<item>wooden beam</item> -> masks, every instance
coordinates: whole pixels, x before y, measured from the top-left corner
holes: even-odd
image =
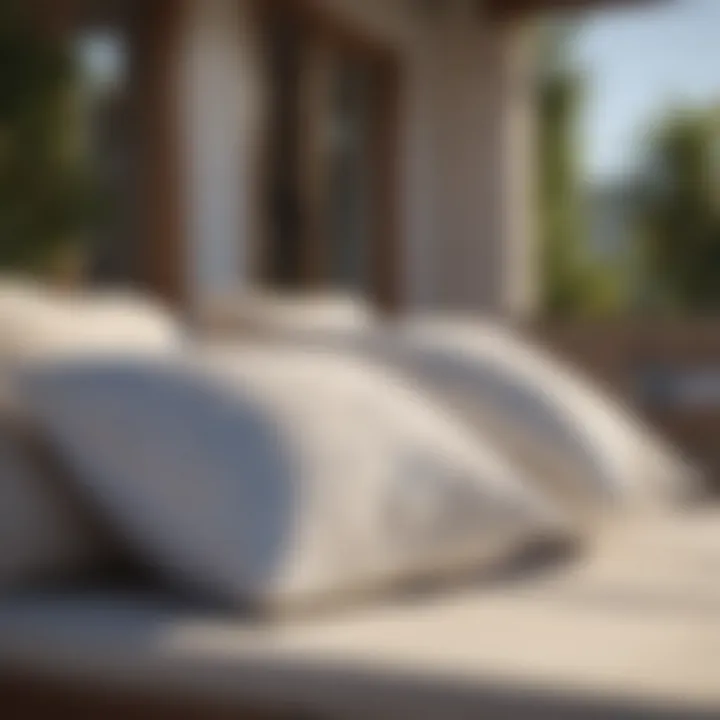
[[[81,12],[81,0],[36,0],[29,0],[27,7],[33,22],[42,32],[46,32],[55,37],[60,38],[68,35],[74,31],[78,25]]]
[[[492,19],[503,20],[545,12],[568,10],[589,10],[607,7],[626,7],[636,5],[662,2],[667,0],[478,0],[480,7],[485,3],[485,10]]]
[[[377,223],[371,255],[373,287],[373,294],[380,310],[392,314],[402,309],[402,280],[404,262],[401,239],[400,194],[401,129],[403,100],[402,95],[404,86],[400,61],[392,54],[377,57],[375,70],[376,84],[374,89],[372,142],[373,152],[374,195],[372,199],[373,211]]]
[[[183,210],[185,203],[185,174],[181,133],[180,102],[181,35],[186,18],[187,0],[153,0],[137,5],[129,30],[131,57],[130,83],[133,109],[136,192],[138,214],[137,229],[138,238],[135,275],[145,287],[170,302],[183,305],[187,302],[187,262],[185,237],[187,229]]]

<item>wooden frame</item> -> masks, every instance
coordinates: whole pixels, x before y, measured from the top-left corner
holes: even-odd
[[[4,676],[0,677],[0,708],[3,720],[87,720],[88,718],[101,720],[173,720],[297,720],[301,717],[310,717],[298,713],[229,705],[176,698],[151,696],[147,694],[84,688],[38,677]]]
[[[131,46],[131,79],[136,161],[136,199],[139,239],[135,275],[142,284],[172,303],[183,306],[188,301],[186,244],[185,240],[186,226],[183,209],[185,197],[185,177],[179,112],[180,106],[180,40],[187,17],[187,0],[153,0],[153,2],[134,5],[129,31]]]
[[[495,18],[499,20],[511,20],[516,18],[544,12],[559,11],[586,11],[606,7],[610,8],[645,4],[658,3],[663,0],[488,0],[485,10],[491,18]]]

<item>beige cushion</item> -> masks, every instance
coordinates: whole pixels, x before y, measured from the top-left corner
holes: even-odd
[[[585,378],[535,344],[528,342],[506,325],[486,321],[425,316],[385,323],[376,322],[344,332],[330,325],[315,333],[284,334],[295,344],[316,348],[346,356],[364,357],[383,364],[416,383],[426,393],[474,430],[477,436],[489,442],[526,471],[526,477],[561,503],[571,517],[584,520],[603,511],[653,510],[663,506],[679,504],[702,491],[702,479],[674,447],[651,431],[638,417]]]
[[[603,510],[646,510],[680,503],[702,491],[702,478],[671,445],[655,434],[630,411],[562,362],[521,337],[506,325],[475,319],[419,316],[384,324],[371,317],[363,323],[317,323],[311,333],[302,318],[314,316],[300,297],[291,299],[288,306],[297,308],[297,317],[288,312],[285,323],[262,323],[266,336],[345,355],[368,358],[399,371],[475,430],[478,436],[492,443],[526,471],[527,477],[565,506],[570,516],[585,520]],[[249,315],[254,304],[234,302],[230,307]],[[229,323],[237,331],[247,325]]]
[[[171,316],[152,303],[138,296],[113,293],[80,295],[54,292],[28,280],[0,280],[0,588],[52,578],[60,578],[89,570],[104,563],[107,553],[104,541],[71,497],[73,493],[67,477],[44,451],[42,438],[26,417],[24,402],[17,395],[16,374],[31,363],[42,359],[92,355],[107,356],[164,352],[176,349],[181,341],[181,332]]]
[[[698,476],[673,447],[652,433],[635,415],[569,367],[500,324],[444,319],[418,319],[402,322],[356,339],[353,350],[379,359],[405,372],[492,442],[527,470],[528,476],[551,491],[574,510],[623,509],[649,509],[682,501],[697,490]]]
[[[52,363],[25,374],[26,399],[38,423],[72,465],[83,488],[143,554],[171,576],[218,598],[272,608],[299,605],[483,565],[554,527],[554,513],[510,463],[435,408],[424,397],[383,369],[322,353],[232,346],[201,349],[195,357],[124,362]]]
[[[181,328],[171,314],[149,299],[133,293],[80,293],[58,292],[32,284],[11,284],[3,286],[0,282],[0,366],[11,369],[24,362],[50,356],[57,357],[84,354],[130,354],[175,351],[181,346],[184,336]]]
[[[711,569],[720,566],[720,515],[715,511],[707,516],[635,523],[610,534],[597,552],[578,563],[506,582],[469,584],[452,592],[434,593],[405,602],[277,625],[197,611],[157,595],[80,592],[0,600],[0,668],[55,681],[65,687],[163,699],[176,708],[186,701],[200,702],[210,718],[216,705],[230,705],[220,717],[243,717],[247,707],[281,716],[386,720],[467,720],[472,717],[523,720],[639,720],[707,720],[720,717],[720,622],[720,576]]]
[[[375,325],[375,318],[371,307],[360,299],[339,293],[326,293],[284,294],[258,290],[242,292],[228,297],[218,298],[203,309],[201,321],[206,328],[216,331],[260,337],[266,340],[323,340],[326,336],[333,337],[351,336],[359,332],[367,331]]]

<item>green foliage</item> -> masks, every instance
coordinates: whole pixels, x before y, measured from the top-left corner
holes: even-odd
[[[69,49],[59,42],[42,35],[33,24],[27,5],[21,0],[3,0],[0,4],[0,267],[26,270],[44,269],[63,250],[82,242],[84,230],[92,205],[88,179],[83,169],[82,154],[76,134],[76,72]]]
[[[542,55],[539,95],[539,214],[545,313],[553,315],[599,315],[614,312],[624,303],[623,281],[614,268],[604,266],[588,257],[587,242],[589,235],[582,191],[579,142],[577,137],[578,121],[584,95],[584,79],[571,65],[568,59],[567,46],[570,37],[568,27],[550,28],[546,35]]]
[[[554,313],[575,304],[577,285],[578,246],[576,241],[580,225],[579,204],[577,194],[578,189],[572,133],[578,99],[578,84],[575,78],[565,72],[557,72],[542,79],[540,98],[540,166],[541,170],[540,195],[540,211],[543,257],[543,268],[546,309]]]
[[[631,306],[655,312],[715,314],[720,311],[720,112],[717,108],[675,111],[660,120],[650,138],[647,161],[635,183],[627,183],[626,192],[634,231],[624,255],[608,265],[588,256],[589,230],[583,206],[581,175],[579,169],[580,154],[576,135],[583,98],[583,80],[568,58],[568,28],[551,29],[546,38],[540,87],[540,214],[546,313],[569,316],[605,315],[627,310]]]
[[[652,138],[647,166],[640,182],[641,204],[639,233],[644,247],[648,301],[656,308],[673,312],[716,313],[720,308],[720,187],[719,182],[720,120],[717,112],[713,109],[673,113],[664,120]]]

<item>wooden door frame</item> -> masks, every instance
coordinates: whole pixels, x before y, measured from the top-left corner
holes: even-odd
[[[136,279],[145,287],[175,306],[184,309],[188,308],[190,301],[185,208],[187,196],[187,175],[184,162],[185,151],[181,129],[180,100],[181,38],[187,22],[188,0],[154,0],[149,3],[133,3],[129,25],[131,103],[133,110],[136,169],[136,184],[135,195],[138,243],[134,262]]]
[[[402,64],[399,51],[389,43],[342,17],[316,0],[257,0],[260,22],[264,21],[267,10],[291,13],[317,43],[348,53],[370,58],[377,71],[376,103],[382,108],[373,130],[374,196],[372,200],[378,220],[371,250],[371,300],[382,310],[390,312],[397,311],[401,303],[403,265],[400,214],[400,146],[403,79]],[[306,240],[302,272],[304,285],[310,288],[319,287],[325,276],[323,250],[311,241]],[[263,230],[259,239],[261,256],[267,251],[269,238]],[[307,127],[301,130],[303,142],[307,143],[312,134]],[[260,178],[266,179],[267,160],[261,164]]]

